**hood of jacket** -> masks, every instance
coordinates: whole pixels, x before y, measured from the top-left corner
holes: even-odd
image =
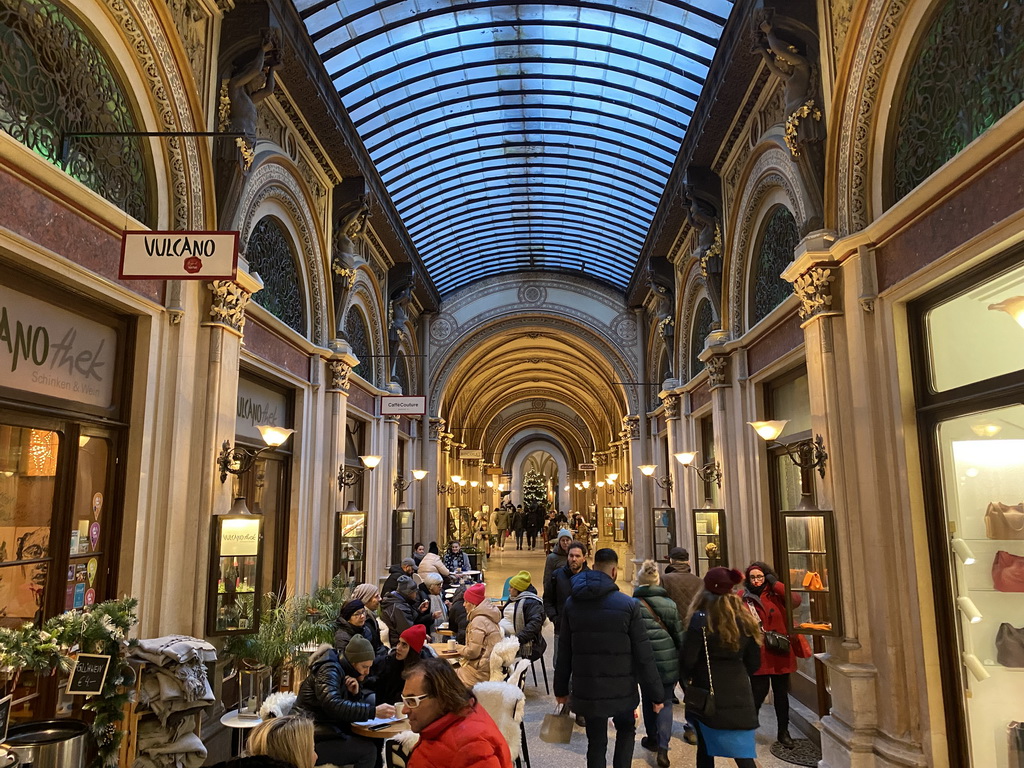
[[[382,608],[395,604],[402,605],[414,606],[415,603],[399,593],[394,591],[390,592],[382,598]]]
[[[657,585],[643,585],[635,588],[633,594],[633,596],[637,598],[660,597],[669,598],[668,594],[664,587]]]
[[[599,570],[587,569],[572,577],[571,582],[572,586],[571,593],[572,598],[578,600],[596,600],[620,589],[610,576]]]
[[[469,613],[470,622],[479,616],[489,618],[494,624],[498,624],[501,618],[501,614],[496,605],[491,600],[486,600],[479,605],[473,608]]]
[[[320,645],[314,653],[310,655],[309,664],[311,670],[316,667],[324,663],[340,663],[340,658],[333,646],[329,643],[325,643]]]
[[[532,583],[527,589],[521,592],[514,598],[510,598],[509,602],[516,602],[524,599],[528,600],[530,599],[538,601],[542,603],[543,599],[537,593]]]

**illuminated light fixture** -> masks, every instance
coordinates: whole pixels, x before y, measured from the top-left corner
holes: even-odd
[[[962,657],[965,666],[979,682],[989,679],[990,674],[977,656],[973,653],[963,652]]]
[[[600,489],[601,488],[603,488],[606,484],[606,482],[602,480],[603,481],[597,481],[596,483],[596,487]]]
[[[492,480],[489,480],[485,483],[487,487],[488,488],[494,489],[494,483]]]
[[[584,489],[589,489],[592,483],[588,480],[584,480],[581,484]]]
[[[965,596],[961,596],[957,598],[957,605],[960,610],[968,619],[970,623],[974,624],[982,621],[983,617],[981,613],[971,599]]]
[[[507,489],[504,483],[500,483],[498,487],[499,492],[503,492]]]
[[[220,469],[220,480],[224,484],[228,474],[241,475],[251,470],[257,458],[266,451],[279,447],[293,434],[295,430],[282,428],[271,425],[261,425],[257,427],[264,441],[266,446],[255,451],[239,446],[232,447],[230,440],[225,440],[220,453],[217,458],[217,464]]]
[[[699,452],[682,452],[674,454],[674,456],[680,464],[695,471],[703,482],[707,483],[714,482],[720,489],[722,484],[722,472],[718,461],[711,462],[699,467],[693,464]]]
[[[661,488],[671,493],[673,486],[673,481],[671,475],[667,474],[666,475],[654,478],[657,485]],[[653,477],[658,467],[657,465],[639,465],[638,468],[645,477]]]
[[[340,492],[346,488],[354,486],[365,471],[372,470],[377,467],[382,459],[382,457],[377,455],[364,455],[359,457],[364,467],[349,469],[343,464],[339,466],[338,483]]]
[[[1016,296],[1004,300],[998,303],[989,305],[987,309],[995,311],[1003,311],[1010,315],[1021,327],[1024,327],[1024,296]]]
[[[413,478],[418,481],[424,479],[428,473],[428,470],[414,469],[412,472]]]
[[[606,481],[610,483],[615,483],[619,477],[618,473],[610,473],[606,475]]]
[[[1001,431],[1002,427],[995,424],[979,424],[971,426],[971,429],[978,437],[994,437]]]
[[[406,481],[400,472],[394,481],[393,486],[397,496],[396,507],[401,508],[404,502],[404,493],[410,486],[412,481]],[[412,470],[413,480],[420,481],[428,474],[428,470],[417,469]]]
[[[59,445],[58,433],[45,430],[31,429],[29,433],[28,464],[24,475],[31,477],[44,477],[56,475],[57,460]]]
[[[453,483],[458,484],[460,483],[462,479],[460,475],[452,475],[451,474],[450,479]]]
[[[467,481],[465,479],[461,479],[457,482],[460,487],[464,487],[467,485]]]
[[[470,481],[469,484],[472,488],[477,488],[479,485],[479,481]]]
[[[657,465],[639,465],[638,468],[644,476],[651,477],[657,469]]]
[[[956,537],[951,540],[952,548],[964,565],[969,565],[976,562],[974,554],[965,541],[962,538]]]
[[[91,438],[87,435],[80,435],[79,440],[79,444],[80,448],[84,448],[89,442]]]
[[[570,491],[569,490],[569,485],[565,485],[563,489],[566,492]]]
[[[756,421],[748,423],[757,433],[761,438],[768,442],[775,441],[783,431],[789,420],[775,420],[773,421]]]
[[[582,490],[582,486],[579,482],[575,482],[577,483],[574,483],[574,487],[578,490]]]

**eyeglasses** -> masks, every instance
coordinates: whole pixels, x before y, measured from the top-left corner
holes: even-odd
[[[424,699],[432,697],[428,694],[421,694],[423,695],[402,696],[402,701],[407,709],[417,709]]]
[[[750,574],[748,577],[750,581],[763,581],[766,577],[762,574]]]

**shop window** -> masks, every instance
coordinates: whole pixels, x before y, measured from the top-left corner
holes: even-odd
[[[260,220],[252,230],[245,249],[250,271],[259,274],[264,283],[264,288],[253,295],[253,300],[302,336],[306,334],[306,325],[300,278],[296,260],[289,234],[277,220],[268,216]]]
[[[936,616],[951,763],[978,768],[1006,768],[1017,765],[1024,736],[1018,723],[1024,720],[1019,691],[1024,675],[1024,463],[1024,358],[1019,351],[1024,343],[1023,317],[1016,309],[1024,277],[1019,252],[989,267],[988,274],[970,273],[976,284],[951,285],[911,306],[911,319],[919,332],[912,337],[923,461],[925,502]],[[969,340],[953,320],[973,331]]]
[[[372,354],[366,323],[361,312],[356,307],[352,307],[347,314],[345,322],[345,336],[352,349],[353,354],[361,361],[351,370],[372,383],[374,370]]]
[[[69,133],[124,133],[138,131],[129,102],[106,57],[80,25],[59,6],[46,0],[12,0],[0,4],[0,129],[139,221],[150,225],[147,171],[141,138],[125,136],[69,136],[66,156],[62,142]]]
[[[921,41],[899,107],[895,132],[892,188],[893,202],[902,199],[1024,99],[1024,4],[1016,0],[997,2],[990,0],[947,0],[941,7]]]
[[[692,329],[690,335],[688,377],[692,378],[704,370],[706,364],[698,358],[703,351],[707,337],[713,329],[713,315],[711,303],[708,299],[701,299],[697,305],[693,315]]]
[[[792,293],[791,285],[780,276],[792,261],[794,252],[800,238],[795,219],[786,207],[777,204],[766,216],[754,265],[751,286],[749,328],[755,325],[789,297]]]
[[[700,440],[701,449],[696,462],[700,466],[715,465],[716,459],[713,418],[709,414],[699,420]],[[719,486],[712,475],[708,475],[708,479],[700,481],[703,492],[704,506],[711,508],[717,507],[721,504]]]

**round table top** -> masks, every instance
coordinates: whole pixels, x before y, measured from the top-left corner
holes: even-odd
[[[453,651],[449,649],[449,645],[447,641],[440,643],[431,643],[430,646],[440,658],[447,659],[459,658],[460,654],[458,650]]]
[[[463,570],[461,571],[452,571],[451,574],[453,577],[466,576],[475,576],[479,575],[483,572],[479,570]]]
[[[375,739],[386,739],[394,736],[402,732],[410,730],[408,718],[403,717],[402,719],[390,724],[386,727],[376,729],[372,729],[356,723],[352,723],[352,730],[354,734],[368,738]]]
[[[232,728],[248,729],[254,727],[262,722],[262,718],[258,717],[240,717],[237,709],[224,713],[220,720],[221,724],[227,727]]]

